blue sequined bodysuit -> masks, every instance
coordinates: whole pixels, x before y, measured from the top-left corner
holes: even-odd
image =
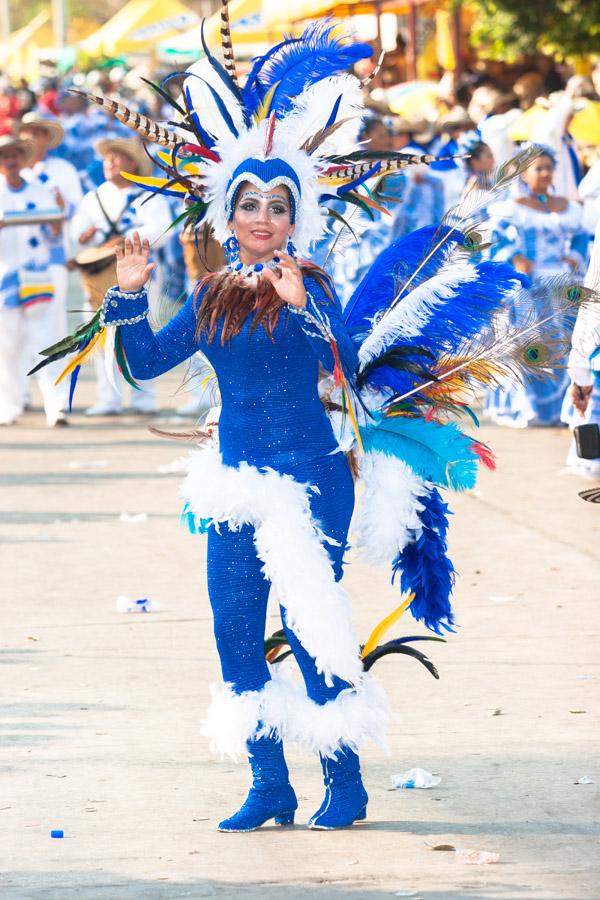
[[[317,390],[319,361],[329,372],[335,367],[331,348],[304,316],[283,309],[271,340],[262,326],[252,330],[248,319],[241,332],[221,346],[219,328],[213,342],[195,338],[197,304],[191,296],[177,316],[161,331],[154,333],[145,319],[120,329],[131,372],[135,378],[148,379],[162,374],[201,350],[216,370],[222,401],[219,436],[223,464],[236,467],[242,460],[256,467],[272,467],[318,489],[311,497],[311,508],[324,533],[337,544],[326,544],[337,579],[341,578],[343,557],[354,501],[353,483],[346,460],[338,445]],[[238,531],[210,528],[208,538],[208,586],[223,677],[238,692],[261,689],[270,678],[263,647],[269,583],[265,580],[253,541],[253,529],[246,525]],[[357,350],[345,328],[337,300],[330,299],[315,280],[306,276],[307,312],[326,316],[346,371],[356,371]],[[338,679],[328,687],[311,658],[289,629],[289,640],[303,673],[309,697],[320,704],[334,698],[346,684]],[[105,323],[136,317],[146,309],[146,298],[117,300],[105,312]]]

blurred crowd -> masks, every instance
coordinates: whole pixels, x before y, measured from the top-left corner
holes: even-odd
[[[220,248],[212,245],[201,262],[193,236],[166,229],[181,210],[162,196],[145,203],[140,191],[120,173],[151,174],[152,162],[141,142],[125,127],[83,96],[88,91],[121,100],[158,121],[169,120],[170,108],[133,73],[118,68],[28,85],[24,79],[17,85],[0,78],[0,423],[15,422],[28,404],[29,388],[24,374],[39,358],[36,351],[66,334],[67,269],[77,268],[88,308],[93,311],[114,279],[114,243],[137,230],[151,241],[158,266],[151,293],[155,319],[165,298],[176,305],[209,266],[218,266],[222,260]],[[393,240],[420,227],[435,224],[470,191],[490,189],[495,171],[529,141],[544,147],[543,155],[505,193],[493,192],[481,218],[486,237],[483,255],[512,264],[524,283],[571,272],[583,276],[589,264],[593,239],[600,217],[600,154],[597,141],[576,140],[570,129],[577,114],[600,100],[600,64],[586,77],[573,75],[544,58],[537,68],[522,73],[509,84],[485,72],[457,80],[444,75],[432,104],[430,94],[421,116],[395,114],[389,91],[369,86],[368,114],[362,122],[360,138],[373,150],[393,150],[439,157],[432,165],[412,166],[378,186],[390,213],[355,213],[351,231],[360,238],[345,241],[343,254],[333,253],[331,240],[317,248],[315,260],[329,269],[344,303],[378,253]],[[554,380],[510,390],[499,388],[486,399],[487,413],[498,423],[513,426],[571,424],[594,409],[589,377],[566,367]],[[87,412],[91,415],[119,414],[124,407],[123,388],[97,363],[97,401]],[[49,426],[66,423],[68,402],[64,385],[54,386],[55,373],[45,370],[38,376]],[[143,391],[133,391],[129,402],[136,411],[150,414],[157,409],[153,384],[146,384]],[[197,414],[202,400],[193,392],[181,412]]]

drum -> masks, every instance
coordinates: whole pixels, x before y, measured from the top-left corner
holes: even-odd
[[[95,311],[101,305],[108,289],[117,283],[116,268],[115,245],[123,239],[116,238],[98,247],[85,248],[75,259],[76,266],[80,271],[83,287],[90,304]]]
[[[206,249],[206,257],[207,269],[202,260],[195,242],[193,231],[188,228],[183,231],[180,238],[183,248],[184,262],[190,283],[195,284],[199,281],[210,271],[217,271],[222,268],[225,263],[225,255],[222,246],[211,236]],[[202,241],[199,246],[202,247]]]

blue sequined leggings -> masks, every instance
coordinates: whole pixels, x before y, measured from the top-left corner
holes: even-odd
[[[213,525],[208,532],[208,591],[213,612],[215,637],[224,681],[231,683],[237,693],[260,690],[270,678],[264,652],[264,642],[267,604],[270,585],[261,572],[262,563],[257,557],[254,542],[254,529],[249,525],[236,532],[220,525],[220,534]],[[342,560],[354,504],[354,487],[345,457],[338,453],[300,468],[295,468],[293,474],[297,481],[319,487],[320,493],[311,495],[311,507],[313,515],[326,535],[339,542],[339,546],[326,544],[337,581],[342,577]],[[282,619],[288,639],[305,681],[308,696],[319,705],[335,698],[348,683],[336,678],[332,686],[326,686],[322,675],[317,672],[313,658],[307,653],[291,630],[286,627],[285,612],[282,608]]]

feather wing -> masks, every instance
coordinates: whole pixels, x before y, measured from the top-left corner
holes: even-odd
[[[483,388],[533,378],[545,378],[553,369],[564,365],[564,357],[569,347],[571,330],[579,308],[600,302],[600,295],[571,276],[567,275],[536,282],[530,289],[519,288],[513,296],[514,305],[519,309],[518,323],[511,322],[504,313],[492,319],[488,328],[464,341],[453,354],[440,354],[437,364],[431,367],[434,377],[393,398],[387,406],[407,401],[411,397],[418,401],[456,398],[465,401]]]

